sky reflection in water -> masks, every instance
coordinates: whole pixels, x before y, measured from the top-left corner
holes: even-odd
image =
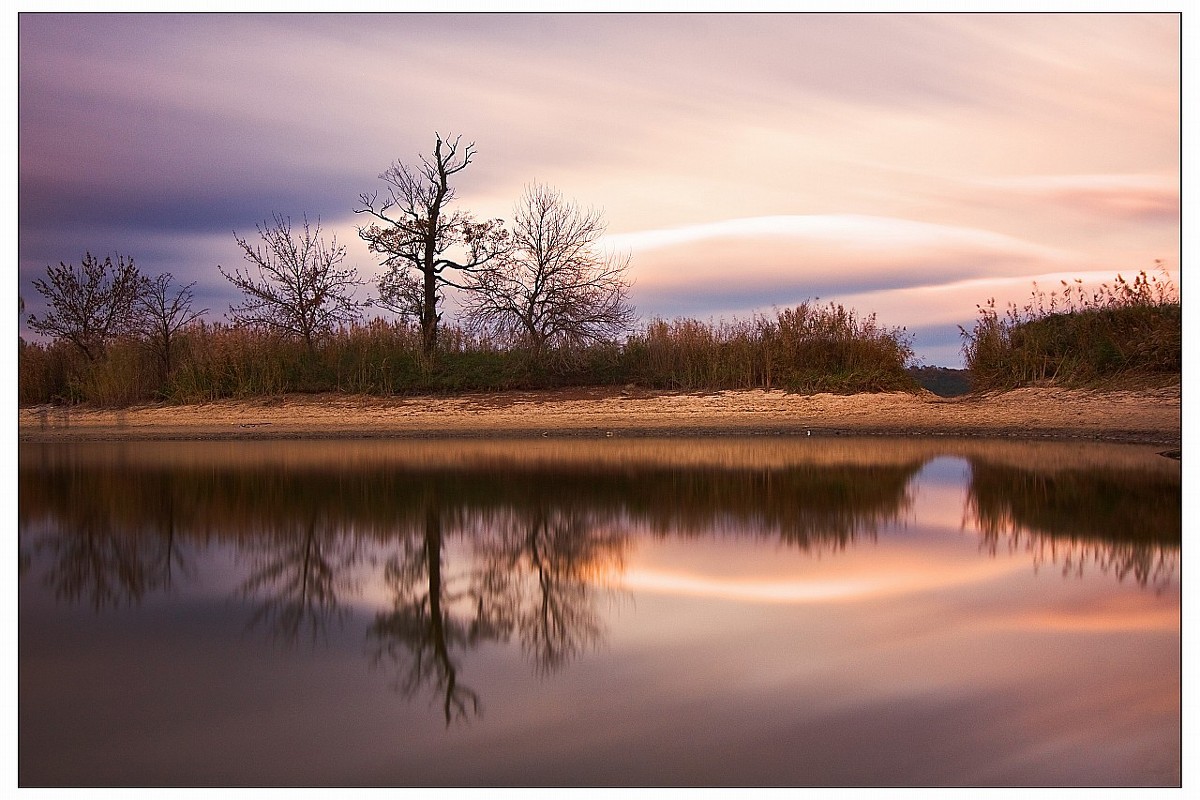
[[[1179,465],[1141,447],[902,440],[769,440],[535,442],[167,443],[22,446],[20,453],[20,781],[22,785],[965,785],[1174,785],[1180,777]]]

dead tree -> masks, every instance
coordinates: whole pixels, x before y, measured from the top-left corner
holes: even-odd
[[[481,269],[507,251],[507,236],[501,220],[476,221],[469,213],[448,210],[456,194],[449,180],[470,165],[476,152],[474,142],[462,146],[460,137],[444,138],[437,134],[432,159],[422,155],[418,166],[410,166],[397,161],[378,177],[387,185],[382,197],[379,192],[360,195],[360,207],[354,210],[373,219],[357,231],[372,252],[379,254],[386,270],[379,282],[379,304],[397,313],[420,320],[425,355],[432,355],[436,349],[443,286],[464,287],[463,277]]]

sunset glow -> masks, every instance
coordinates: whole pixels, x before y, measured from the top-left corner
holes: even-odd
[[[622,587],[631,590],[711,598],[734,602],[799,604],[876,599],[918,591],[922,592],[996,578],[1023,566],[995,562],[938,576],[922,575],[885,569],[875,572],[867,571],[836,579],[753,580],[731,580],[702,575],[633,568],[624,573],[619,583]]]

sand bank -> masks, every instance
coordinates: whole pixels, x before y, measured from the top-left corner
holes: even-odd
[[[77,407],[38,406],[19,409],[20,441],[178,439],[509,437],[574,437],[710,435],[835,435],[849,434],[981,436],[1142,442],[1178,446],[1181,436],[1182,410],[1180,386],[1163,389],[1113,392],[1036,388],[957,398],[941,398],[927,392],[844,395],[804,395],[762,390],[690,393],[611,388],[391,398],[339,394],[293,395],[247,400],[227,400],[185,406],[156,404],[118,410]]]

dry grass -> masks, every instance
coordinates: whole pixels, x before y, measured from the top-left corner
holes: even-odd
[[[873,316],[862,318],[844,307],[803,304],[768,317],[705,324],[695,320],[655,321],[623,342],[553,349],[534,355],[517,341],[498,340],[450,326],[439,332],[439,350],[432,358],[424,356],[420,331],[415,326],[381,320],[343,326],[310,351],[304,342],[263,330],[197,322],[179,333],[171,374],[162,376],[153,347],[132,337],[113,342],[103,359],[87,362],[64,342],[22,345],[19,358],[20,404],[79,403],[115,407],[156,400],[179,404],[295,393],[336,392],[384,396],[561,388],[569,386],[621,386],[634,383],[649,387],[696,390],[779,388],[811,392],[839,392],[916,390],[915,381],[904,371],[913,354],[904,330],[880,327]]]
[[[1035,284],[1031,298],[1021,307],[1011,303],[1005,313],[998,313],[993,299],[978,307],[979,315],[972,331],[962,330],[965,362],[971,373],[973,390],[999,390],[1045,383],[1076,387],[1097,386],[1120,387],[1153,386],[1178,382],[1182,364],[1182,314],[1178,290],[1165,273],[1152,277],[1142,270],[1131,284],[1119,274],[1114,281],[1088,291],[1079,279],[1047,294]]]

